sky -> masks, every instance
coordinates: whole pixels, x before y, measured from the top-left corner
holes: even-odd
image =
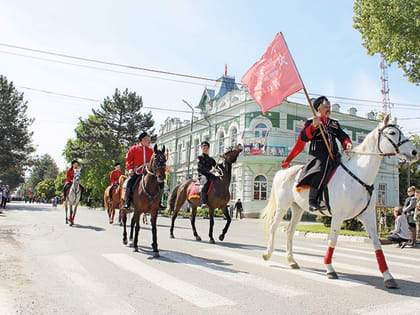
[[[361,35],[353,27],[353,1],[305,1],[245,1],[227,0],[199,1],[195,0],[141,1],[96,1],[10,1],[0,0],[0,43],[135,66],[217,79],[223,74],[227,63],[228,75],[234,76],[238,82],[250,67],[259,59],[278,32],[282,32],[308,92],[318,94],[378,101],[382,100],[379,64],[380,56],[369,56],[362,44]],[[67,139],[75,137],[74,130],[80,118],[87,118],[93,109],[97,109],[104,98],[113,94],[116,88],[134,91],[143,97],[144,106],[162,108],[166,110],[152,110],[157,131],[167,116],[189,119],[191,115],[174,112],[170,110],[190,110],[181,100],[186,99],[193,106],[197,105],[206,86],[213,87],[213,82],[167,76],[50,56],[0,45],[0,72],[13,82],[28,103],[28,116],[36,119],[31,128],[38,155],[50,154],[62,170],[68,166],[62,154]],[[420,104],[420,88],[407,80],[400,68],[393,64],[388,71],[391,102],[403,104]],[[420,134],[420,114],[416,107],[395,105],[392,111],[406,132]],[[350,107],[357,107],[360,117],[371,110],[381,110],[381,104],[344,101],[330,97],[331,102],[340,103],[344,112]],[[27,56],[114,70],[128,73],[119,73],[35,59]],[[90,99],[84,100],[39,92],[32,89],[47,91]],[[292,101],[305,102],[302,94],[296,94]]]

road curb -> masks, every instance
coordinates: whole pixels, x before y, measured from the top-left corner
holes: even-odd
[[[324,233],[315,233],[311,232],[295,231],[295,236],[298,236],[311,238],[323,240],[328,240],[328,235],[330,234]],[[355,236],[339,235],[338,240],[341,241],[351,242],[364,243],[370,243],[369,237]],[[283,227],[282,231],[285,232],[287,228],[288,227]]]

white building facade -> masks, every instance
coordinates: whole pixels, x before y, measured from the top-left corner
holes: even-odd
[[[246,88],[240,88],[235,84],[234,77],[224,76],[217,81],[214,89],[205,88],[198,107],[199,116],[194,117],[192,132],[191,121],[168,117],[161,127],[158,139],[158,143],[168,148],[168,163],[169,167],[168,184],[171,190],[189,174],[193,178],[197,179],[197,168],[196,157],[201,154],[200,143],[206,139],[210,144],[210,150],[209,154],[217,160],[219,155],[223,153],[227,147],[239,143],[243,145],[244,151],[233,166],[231,188],[231,195],[232,203],[239,198],[243,201],[245,215],[257,217],[264,207],[269,196],[274,175],[280,169],[283,161],[296,142],[298,135],[306,119],[313,116],[309,106],[285,100],[282,105],[272,109],[263,116],[260,107],[248,93]],[[378,203],[386,205],[398,204],[399,189],[398,182],[398,160],[393,157],[385,157],[375,183],[375,189]],[[356,108],[350,108],[348,113],[341,113],[339,104],[333,104],[331,117],[338,120],[341,126],[351,138],[354,145],[361,143],[366,135],[378,125],[377,120],[357,116]],[[303,164],[307,161],[307,146],[304,151],[295,158],[290,165]]]

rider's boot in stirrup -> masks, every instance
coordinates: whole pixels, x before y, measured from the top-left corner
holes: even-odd
[[[310,189],[309,196],[309,211],[313,212],[316,211],[320,210],[320,207],[318,202],[318,198],[319,190],[315,188],[311,187]]]

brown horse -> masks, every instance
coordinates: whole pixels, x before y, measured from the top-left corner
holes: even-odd
[[[215,209],[221,209],[227,220],[226,224],[222,232],[219,236],[219,240],[223,241],[231,222],[230,216],[227,210],[227,205],[230,199],[229,187],[231,179],[232,169],[232,164],[236,162],[238,156],[242,150],[241,145],[237,145],[229,148],[223,155],[223,161],[221,165],[217,165],[222,169],[223,174],[215,178],[208,194],[209,215],[210,219],[209,238],[209,242],[214,244],[215,242],[213,237],[214,213]],[[187,199],[190,194],[190,191],[195,182],[194,180],[186,180],[175,188],[172,193],[169,201],[170,211],[174,211],[172,217],[172,221],[170,231],[170,237],[175,238],[173,233],[175,220],[180,209]],[[201,238],[196,231],[195,222],[197,207],[201,205],[201,200],[199,196],[194,196],[188,200],[191,208],[191,216],[190,218],[194,237],[201,242]]]
[[[159,257],[159,254],[157,240],[157,217],[160,200],[163,193],[163,188],[161,187],[166,178],[165,172],[166,168],[165,145],[162,150],[158,150],[157,144],[154,147],[154,153],[150,161],[146,167],[147,173],[143,175],[140,181],[135,186],[133,189],[133,198],[132,204],[134,207],[134,214],[131,222],[130,239],[131,241],[133,238],[133,231],[135,226],[134,240],[133,243],[134,251],[138,251],[138,238],[140,227],[140,215],[146,212],[150,212],[151,216],[153,243],[152,241],[153,257]],[[124,233],[123,231],[123,243],[127,245],[127,238],[126,225],[127,217],[126,214],[123,218]]]
[[[114,221],[115,211],[116,208],[121,208],[122,203],[121,202],[121,198],[123,185],[125,180],[127,177],[123,175],[121,175],[118,181],[118,186],[114,189],[111,202],[109,202],[109,192],[112,186],[108,186],[104,192],[104,200],[105,210],[107,211],[109,218],[109,224],[113,224]]]

